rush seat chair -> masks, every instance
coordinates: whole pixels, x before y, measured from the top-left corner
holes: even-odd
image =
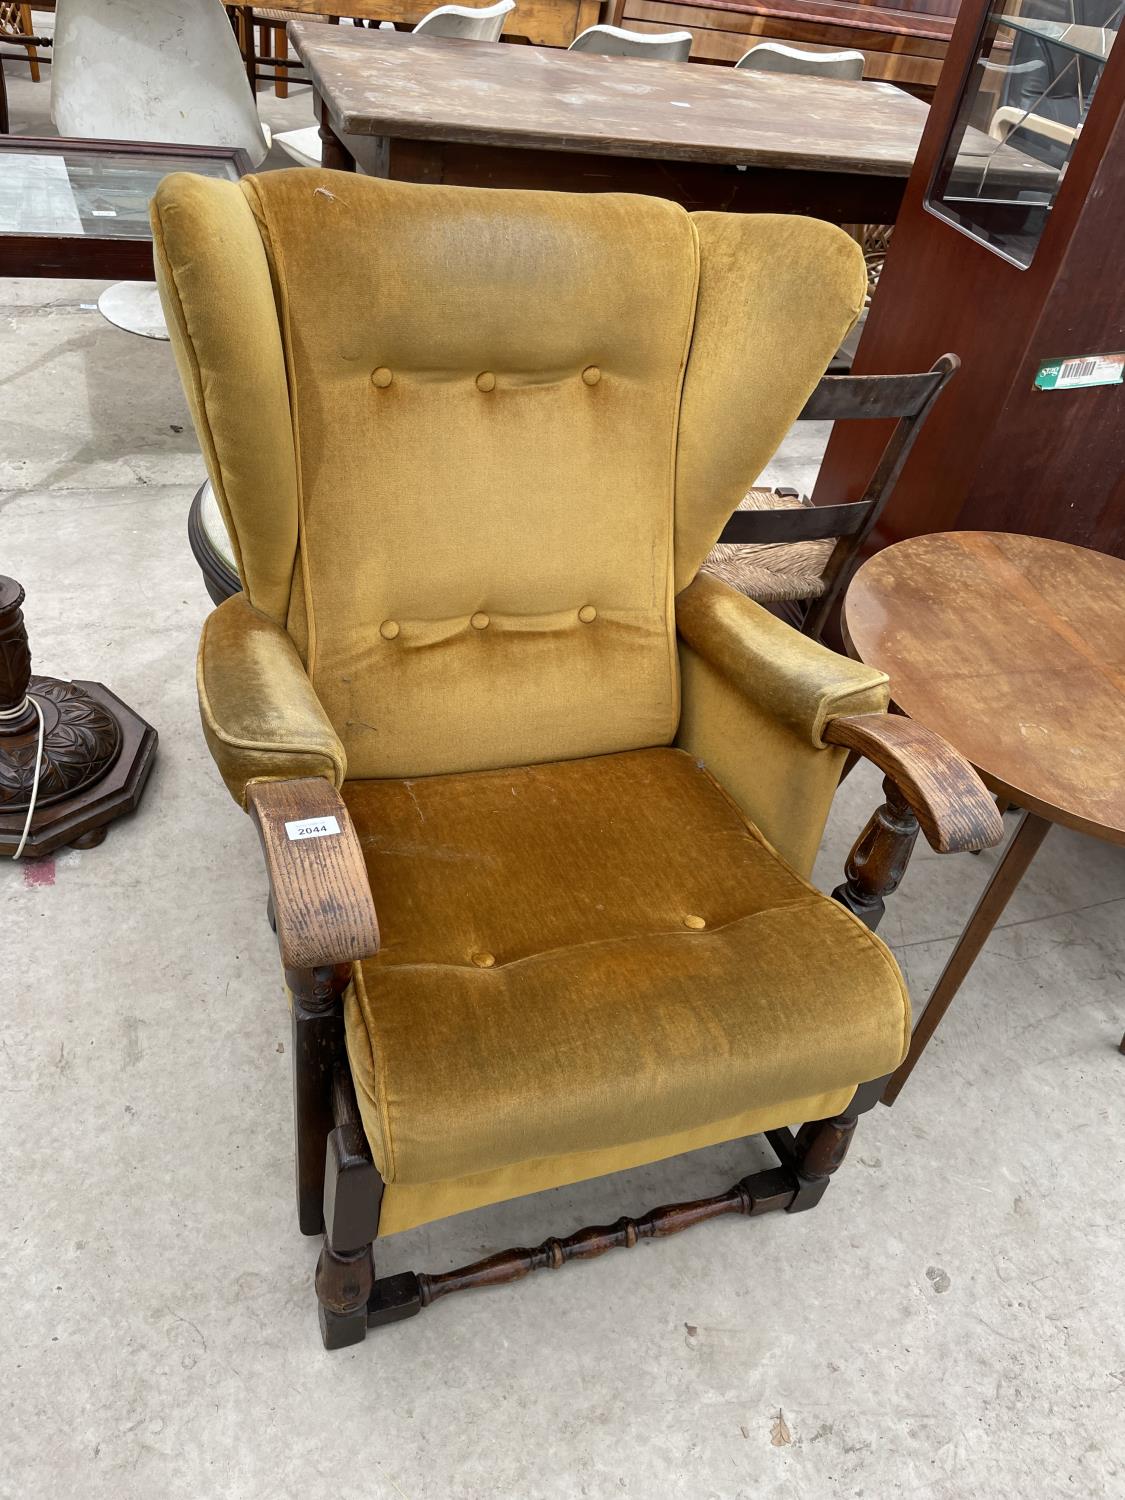
[[[999,815],[968,764],[923,728],[887,714],[887,680],[804,637],[699,569],[730,515],[806,400],[864,300],[863,256],[840,230],[812,219],[689,213],[665,200],[408,185],[314,170],[222,183],[180,174],[162,182],[152,208],[159,282],[177,359],[244,588],[209,615],[200,645],[198,683],[204,734],[227,787],[259,827],[293,1016],[299,1227],[326,1236],[315,1280],[324,1342],[339,1348],[458,1289],[493,1284],[718,1216],[811,1208],[910,1039],[910,1009],[898,966],[872,930],[920,825],[936,849],[971,849],[998,840]],[[779,1161],[720,1195],[500,1254],[460,1271],[374,1278],[372,1242],[428,1220],[763,1132]],[[888,771],[887,791],[833,900],[807,880],[846,751],[855,748]]]

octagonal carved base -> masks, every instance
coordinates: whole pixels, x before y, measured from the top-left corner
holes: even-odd
[[[115,761],[121,749],[121,729],[115,717],[74,683],[51,678],[31,677],[28,690],[43,715],[43,752],[39,756],[39,722],[32,709],[32,720],[22,732],[0,736],[0,816],[27,811],[33,793],[37,761],[40,767],[36,805],[38,809],[74,796],[100,779]]]
[[[19,850],[28,811],[34,799],[34,812],[23,852],[26,857],[41,857],[66,844],[87,849],[103,841],[108,823],[136,808],[149,774],[157,743],[156,731],[100,683],[31,676],[31,653],[22,612],[24,590],[16,580],[0,575],[0,857],[13,856]]]
[[[108,824],[136,809],[152,766],[158,739],[157,732],[101,683],[78,681],[60,686],[73,687],[89,707],[90,714],[111,722],[117,734],[117,755],[95,780],[85,779],[78,789],[37,805],[23,858],[42,857],[66,845],[88,849],[103,840]],[[26,800],[22,811],[0,813],[0,858],[13,856],[18,846],[26,815]],[[38,679],[32,679],[31,692],[36,694]]]

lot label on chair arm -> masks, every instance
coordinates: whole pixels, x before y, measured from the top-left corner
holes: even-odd
[[[341,832],[337,818],[331,815],[319,818],[309,818],[284,822],[288,840],[293,841],[337,835]]]

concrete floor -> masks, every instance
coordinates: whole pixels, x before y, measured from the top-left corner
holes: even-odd
[[[38,669],[104,680],[160,729],[159,759],[142,808],[98,849],[0,870],[0,1138],[5,1142],[0,1270],[0,1496],[184,1500],[335,1495],[340,1500],[798,1499],[1125,1496],[1125,1291],[1121,1279],[1125,1060],[1114,1050],[1125,1022],[1125,851],[1054,830],[905,1095],[862,1121],[851,1156],[821,1208],[796,1219],[728,1220],[500,1291],[460,1297],[332,1357],[320,1348],[311,1280],[318,1244],[298,1236],[293,1212],[287,1015],[252,828],[224,793],[199,734],[192,677],[196,639],[209,605],[185,538],[186,507],[203,471],[168,346],[130,338],[99,319],[92,283],[0,282],[0,568],[21,578]],[[419,1229],[388,1241],[380,1270],[443,1269],[488,1251],[728,1186],[753,1163],[754,1147],[731,1146]],[[938,858],[922,847],[884,925],[917,998],[925,995],[997,856]],[[817,874],[829,886],[878,794],[878,777],[861,770],[841,789]],[[11,71],[15,129],[41,127],[47,99]],[[773,470],[803,479],[819,439],[806,433]]]

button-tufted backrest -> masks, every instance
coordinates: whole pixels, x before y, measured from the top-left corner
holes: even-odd
[[[240,188],[183,176],[164,180],[154,204],[158,270],[181,370],[251,603],[287,626],[346,749],[350,777],[419,775],[566,758],[671,742],[678,724],[678,684],[672,602],[805,399],[859,306],[858,253],[838,231],[806,220],[743,220],[750,238],[658,199],[421,187],[305,170],[246,179]],[[754,369],[753,332],[785,353],[783,368]],[[709,474],[708,431],[718,448]]]

